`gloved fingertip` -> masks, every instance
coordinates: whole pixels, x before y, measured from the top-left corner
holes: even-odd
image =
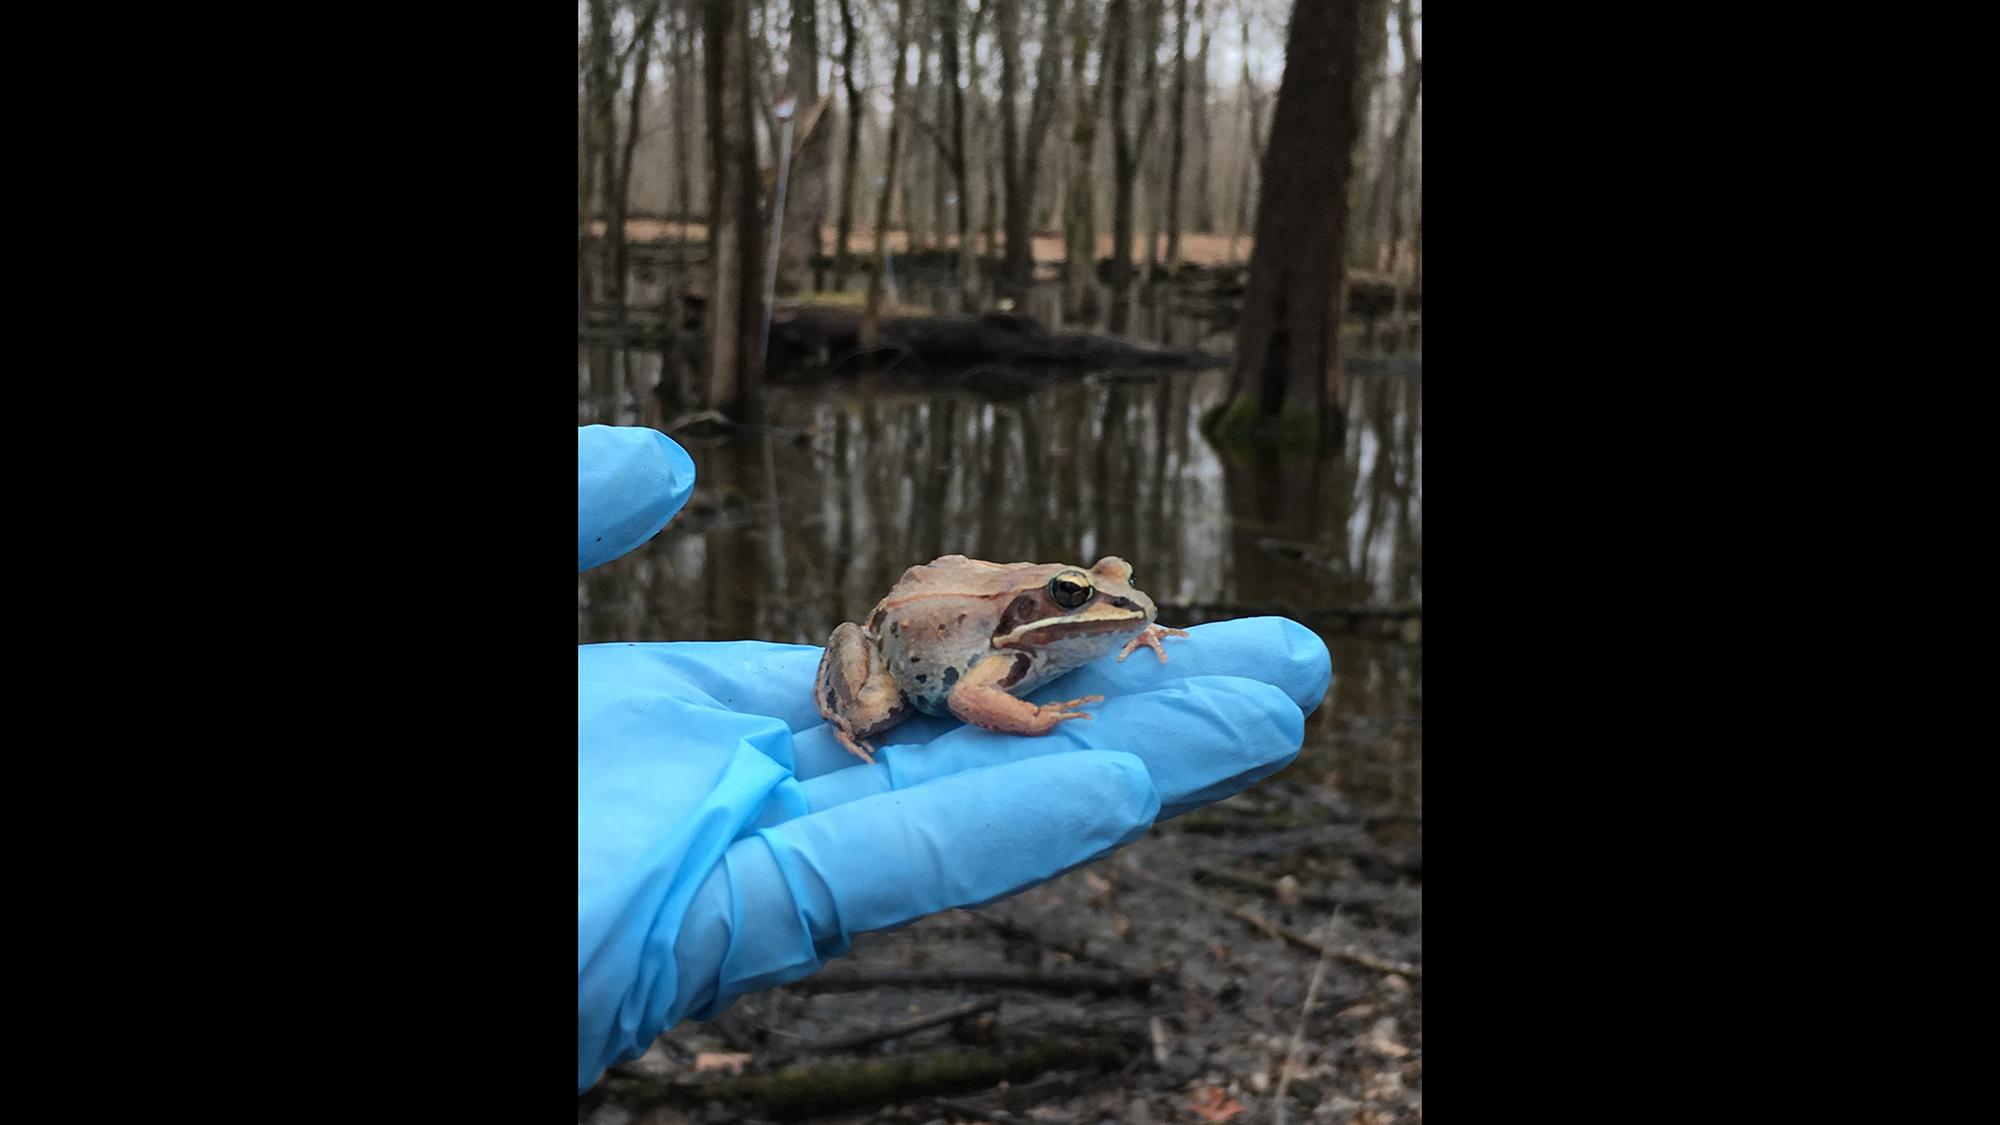
[[[695,483],[696,469],[692,456],[681,446],[665,433],[648,428],[647,433],[654,439],[665,463],[665,471],[669,482],[667,489],[671,502],[668,518],[677,513],[691,494]]]
[[[579,426],[579,572],[619,557],[652,538],[683,508],[694,487],[696,473],[691,455],[665,434],[649,427]]]
[[[1117,751],[1078,751],[1059,756],[1065,770],[1064,783],[1087,795],[1086,806],[1101,809],[1107,820],[1107,837],[1115,836],[1119,846],[1136,838],[1152,825],[1160,810],[1161,798],[1153,779],[1143,760],[1133,754]],[[1124,825],[1121,832],[1115,825]]]
[[[1318,633],[1289,618],[1277,618],[1284,658],[1301,673],[1292,680],[1298,693],[1291,697],[1304,714],[1310,714],[1321,704],[1331,683],[1332,673],[1330,650]]]

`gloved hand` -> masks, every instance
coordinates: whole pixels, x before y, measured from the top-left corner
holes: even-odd
[[[743,994],[800,979],[849,948],[854,934],[899,926],[936,911],[991,902],[1049,880],[1139,838],[1153,822],[1231,795],[1290,763],[1302,744],[1304,716],[1320,703],[1331,677],[1328,650],[1312,632],[1278,617],[1197,626],[1163,665],[1145,653],[1123,663],[1099,660],[1030,695],[1036,701],[1101,693],[1094,721],[1064,723],[1045,736],[1019,738],[920,715],[889,731],[870,766],[835,743],[811,698],[821,648],[750,641],[606,644],[579,646],[579,972],[578,1087],[581,1094],[612,1064],[642,1054],[658,1034],[687,1017],[711,1019]],[[652,429],[579,428],[579,572],[645,543],[679,511],[693,488],[694,463],[678,445]]]

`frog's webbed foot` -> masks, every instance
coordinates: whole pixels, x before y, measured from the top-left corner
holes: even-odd
[[[1153,624],[1127,642],[1117,657],[1117,661],[1121,663],[1141,645],[1151,648],[1156,654],[1161,664],[1167,662],[1167,655],[1161,643],[1161,638],[1165,636],[1174,636],[1184,638],[1190,636],[1185,630]]]

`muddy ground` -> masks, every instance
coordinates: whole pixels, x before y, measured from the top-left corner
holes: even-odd
[[[1165,824],[1120,854],[997,906],[936,916],[899,932],[868,935],[817,978],[748,998],[712,1024],[687,1024],[665,1035],[646,1058],[619,1068],[579,1105],[579,1122],[604,1125],[778,1121],[1015,1122],[1421,1121],[1422,1091],[1421,814],[1368,815],[1342,799],[1338,776],[1304,756],[1288,770],[1240,796]],[[1397,757],[1420,752],[1421,723],[1344,725],[1332,717],[1333,736]],[[882,1041],[848,1046],[843,1042],[958,1012],[958,1019]]]

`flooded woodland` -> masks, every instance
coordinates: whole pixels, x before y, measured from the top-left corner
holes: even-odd
[[[1249,1106],[1274,1096],[1317,956],[1229,912],[1246,909],[1295,937],[1396,962],[1421,962],[1422,689],[1422,379],[1418,373],[1356,376],[1344,447],[1310,454],[1224,455],[1200,433],[1199,418],[1226,393],[1226,373],[1103,370],[995,396],[945,374],[926,387],[883,375],[772,382],[764,431],[706,438],[676,433],[695,459],[699,481],[689,506],[647,546],[578,577],[578,641],[756,639],[822,645],[836,624],[863,616],[907,567],[950,552],[1003,561],[1091,561],[1106,553],[1126,558],[1170,625],[1279,613],[1316,629],[1331,651],[1334,679],[1293,766],[1237,797],[1165,824],[1122,854],[991,908],[931,918],[896,933],[867,935],[832,973],[857,974],[837,990],[818,978],[746,999],[715,1023],[677,1028],[632,1073],[680,1075],[701,1055],[781,1059],[820,1083],[843,1055],[794,1049],[941,1011],[997,1002],[970,1017],[849,1053],[848,1061],[939,1058],[993,1034],[994,1020],[1138,1037],[1136,1048],[1082,1074],[1054,1067],[982,1097],[900,1099],[896,1080],[826,1119],[932,1121],[956,1105],[998,1121],[1037,1108],[1036,1120],[1188,1120],[1198,1098]],[[1299,1105],[1403,1115],[1413,1109],[1421,1071],[1420,980],[1330,958],[1287,1093]],[[671,365],[660,352],[579,347],[579,424],[670,425],[656,388]],[[743,1111],[754,1120],[793,1104],[782,1089],[759,1089]],[[1105,991],[1052,995],[1078,973]],[[913,971],[933,974],[932,988],[897,984]],[[1166,328],[1196,339],[1199,324]]]
[[[757,1122],[1397,1122],[1422,1120],[1423,431],[1420,12],[1412,0],[589,0],[579,6],[578,423],[656,427],[692,454],[698,478],[689,504],[650,542],[577,578],[578,643],[758,640],[821,646],[840,623],[861,620],[907,568],[951,553],[999,562],[1127,561],[1167,627],[1282,615],[1316,632],[1331,654],[1332,680],[1292,765],[1232,797],[1158,823],[1138,842],[1015,897],[859,937],[850,952],[796,983],[746,996],[713,1020],[682,1022],[579,1096],[579,1125]]]

